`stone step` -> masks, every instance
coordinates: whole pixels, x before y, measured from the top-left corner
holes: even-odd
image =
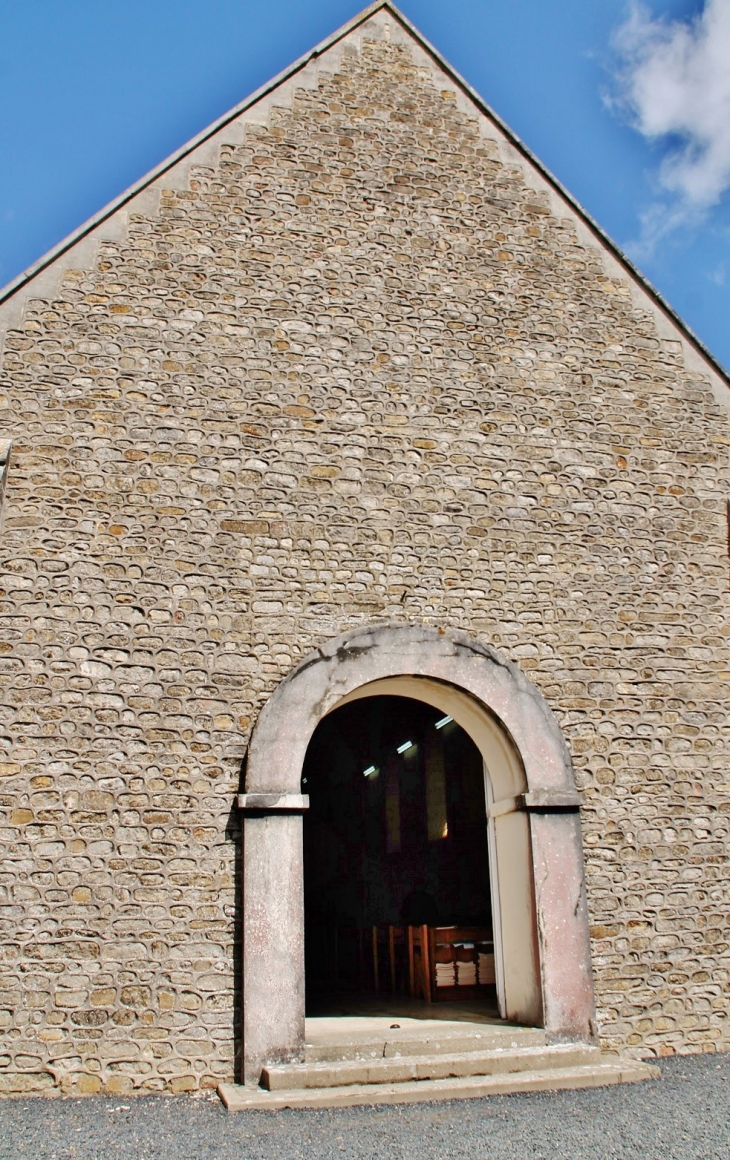
[[[260,1085],[270,1091],[337,1087],[370,1084],[386,1084],[543,1070],[600,1062],[600,1049],[587,1043],[521,1047],[448,1054],[423,1054],[375,1059],[360,1059],[349,1061],[283,1064],[263,1068]]]
[[[434,1020],[421,1030],[410,1025],[400,1028],[392,1028],[383,1033],[366,1035],[361,1033],[351,1037],[329,1033],[321,1038],[308,1034],[304,1057],[308,1063],[387,1058],[414,1055],[457,1054],[502,1049],[546,1045],[547,1040],[543,1030],[530,1028],[465,1024],[434,1026]]]
[[[656,1078],[660,1073],[658,1068],[638,1062],[604,1058],[604,1062],[499,1075],[461,1077],[386,1084],[357,1084],[341,1087],[272,1091],[229,1084],[219,1084],[218,1093],[228,1111],[263,1110],[272,1111],[287,1108],[343,1107],[357,1105],[396,1104],[483,1097],[508,1093],[597,1087]]]

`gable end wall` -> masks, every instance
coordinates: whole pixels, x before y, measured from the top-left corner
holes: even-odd
[[[107,223],[76,265],[73,250],[23,291],[7,328],[0,382],[3,433],[14,438],[0,547],[0,793],[4,932],[0,984],[7,1053],[0,1090],[126,1091],[209,1087],[234,1076],[237,820],[231,809],[248,736],[263,705],[297,661],[333,636],[371,622],[422,623],[470,633],[510,657],[539,687],[558,717],[573,757],[582,803],[599,1022],[604,1044],[638,1054],[727,1049],[728,682],[727,425],[720,382],[657,317],[655,305],[596,244],[576,216],[384,12],[301,73],[262,110],[251,110]]]

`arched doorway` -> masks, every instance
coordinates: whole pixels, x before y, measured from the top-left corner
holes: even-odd
[[[334,709],[316,727],[304,761],[302,787],[310,802],[304,817],[304,889],[307,1016],[384,1012],[405,1016],[435,1002],[447,1018],[495,1017],[498,1013],[487,823],[485,764],[479,750],[463,727],[440,709],[412,697],[378,694],[352,700]]]
[[[523,1022],[541,1022],[552,1039],[594,1037],[594,1008],[578,802],[569,756],[557,722],[538,690],[512,664],[470,637],[417,626],[380,626],[350,633],[323,646],[282,682],[262,712],[251,739],[246,772],[246,792],[238,797],[244,816],[243,867],[243,1045],[246,1082],[256,1083],[263,1064],[302,1058],[305,1000],[302,814],[309,804],[300,787],[307,747],[319,722],[336,708],[368,696],[404,696],[428,704],[453,717],[477,745],[488,771],[486,804],[491,837],[491,866],[499,905],[495,909],[495,924],[499,921],[501,988],[505,1015]]]

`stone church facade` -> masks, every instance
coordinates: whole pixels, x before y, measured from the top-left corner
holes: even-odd
[[[580,813],[596,1032],[603,1047],[639,1056],[730,1048],[728,926],[730,635],[728,580],[728,382],[723,372],[564,191],[390,5],[379,3],[158,170],[7,291],[1,306],[0,435],[12,444],[5,456],[0,613],[1,1019],[0,1091],[112,1092],[208,1089],[234,1077],[247,992],[239,977],[247,875],[236,794],[292,789],[245,783],[246,747],[263,709],[300,662],[327,655],[330,641],[388,629],[474,643],[546,704],[569,752]],[[553,800],[553,818],[579,817]]]

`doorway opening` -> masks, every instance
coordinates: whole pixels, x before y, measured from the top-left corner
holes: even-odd
[[[411,1014],[427,1005],[429,1012],[449,1018],[498,1017],[485,765],[478,746],[448,712],[409,696],[373,695],[339,706],[320,721],[309,744],[302,771],[302,792],[309,796],[309,808],[304,818],[305,971],[307,1013],[361,1013],[377,1010]]]
[[[569,754],[557,720],[539,690],[512,663],[469,635],[423,625],[387,625],[363,626],[324,643],[281,682],[259,715],[247,752],[244,790],[236,798],[243,815],[242,870],[243,930],[241,964],[244,1077],[256,1084],[266,1063],[302,1060],[305,1048],[305,975],[303,827],[316,786],[311,763],[303,774],[308,749],[320,722],[346,705],[377,696],[401,696],[419,701],[453,718],[477,745],[486,769],[487,828],[496,985],[501,1016],[511,1022],[541,1028],[555,1040],[595,1038],[595,1015],[579,805]]]

